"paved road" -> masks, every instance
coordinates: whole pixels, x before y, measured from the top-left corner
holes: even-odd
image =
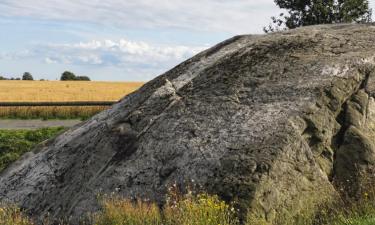
[[[22,129],[35,129],[47,127],[61,127],[59,126],[66,127],[71,127],[77,124],[83,122],[80,120],[45,120],[47,121],[41,120],[0,120],[0,129],[9,129],[13,130]]]

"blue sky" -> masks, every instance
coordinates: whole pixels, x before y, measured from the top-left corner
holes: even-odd
[[[31,72],[35,78],[53,80],[58,79],[61,73],[66,70],[72,71],[79,75],[86,75],[95,80],[140,81],[147,81],[162,73],[195,54],[221,41],[238,34],[262,33],[262,27],[270,22],[270,16],[277,15],[280,11],[271,0],[116,0],[0,0],[0,75],[18,77],[25,71]],[[375,8],[375,0],[371,0],[371,6]]]

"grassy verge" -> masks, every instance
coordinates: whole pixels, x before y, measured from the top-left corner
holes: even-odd
[[[103,202],[103,210],[94,217],[94,225],[162,225],[173,225],[177,224],[182,225],[240,225],[239,221],[236,217],[236,211],[231,205],[222,201],[216,196],[206,195],[208,194],[178,196],[169,194],[167,199],[167,203],[161,210],[156,204],[141,202],[134,202],[119,198],[105,198]],[[296,220],[290,220],[278,225],[375,225],[375,191],[369,192],[363,194],[362,198],[355,201],[337,204],[333,206],[322,207],[320,211],[311,218],[296,218]],[[264,221],[249,221],[243,225],[272,225]],[[174,196],[171,200],[170,196]]]
[[[107,197],[102,199],[102,211],[93,215],[91,222],[83,223],[86,225],[180,225],[240,225],[239,220],[235,218],[236,212],[231,206],[220,200],[217,196],[213,196],[205,194],[201,194],[196,196],[187,195],[167,203],[163,208],[153,203],[141,201],[133,201],[117,197]],[[279,225],[375,225],[375,204],[372,200],[367,202],[368,198],[365,202],[358,202],[353,205],[343,206],[340,208],[331,209],[325,213],[320,214],[315,221],[311,220],[305,223],[304,221],[295,222],[291,221]],[[0,207],[0,225],[6,225],[10,224],[21,225],[33,225],[32,221],[27,217],[18,209],[14,207]],[[243,225],[272,225],[264,221],[246,223]]]
[[[238,225],[239,223],[235,216],[235,210],[216,196],[212,196],[205,194],[201,194],[196,196],[188,195],[181,197],[177,200],[173,200],[169,202],[161,210],[156,204],[139,201],[135,202],[119,198],[106,198],[103,202],[103,211],[94,216],[94,225],[177,225]]]
[[[331,209],[330,213],[328,213],[323,217],[323,221],[325,221],[320,224],[329,225],[375,225],[375,195],[369,198],[366,192],[362,199],[354,202],[350,202],[335,208]]]
[[[36,106],[30,107],[0,107],[0,118],[5,119],[42,119],[46,120],[51,119],[80,119],[84,120],[89,118],[104,110],[110,108],[107,106],[42,106],[44,107]]]
[[[36,145],[41,142],[53,137],[65,129],[61,127],[56,128],[46,128],[35,130],[0,130],[0,172],[5,168],[11,163],[15,161],[21,157],[25,153],[30,150]]]

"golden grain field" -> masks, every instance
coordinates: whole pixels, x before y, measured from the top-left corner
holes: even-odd
[[[119,100],[124,96],[138,89],[144,83],[140,82],[97,82],[91,81],[87,82],[83,81],[0,81],[0,102],[56,102],[103,101],[115,101]],[[109,106],[52,106],[34,107],[0,107],[0,118],[25,119],[73,119],[80,118],[85,119],[94,115],[103,110],[107,109]]]
[[[73,81],[0,81],[0,102],[54,102],[77,101],[116,101],[139,88],[144,83],[140,82],[115,82]]]

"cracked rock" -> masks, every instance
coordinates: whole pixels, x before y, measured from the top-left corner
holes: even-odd
[[[307,210],[312,213],[317,206],[338,199],[340,195],[356,197],[374,169],[375,161],[375,112],[374,93],[375,25],[348,25],[314,26],[266,35],[245,35],[232,38],[197,55],[151,81],[135,92],[125,97],[110,109],[99,114],[42,145],[0,173],[0,200],[17,204],[38,220],[48,215],[54,218],[70,218],[73,225],[81,216],[101,209],[96,196],[115,192],[124,197],[147,199],[163,204],[168,187],[175,183],[183,189],[192,179],[209,193],[217,194],[226,201],[235,200],[243,218],[246,212],[265,219],[271,224],[286,216],[295,216]]]

